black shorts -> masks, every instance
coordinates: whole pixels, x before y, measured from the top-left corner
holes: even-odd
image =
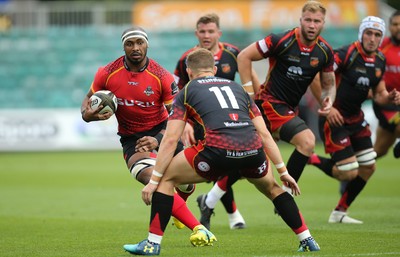
[[[302,131],[308,129],[308,127],[304,121],[298,116],[298,110],[292,108],[288,105],[284,103],[278,103],[259,100],[255,101],[261,112],[264,120],[270,133],[273,134],[274,138],[283,140],[286,142],[290,143],[291,139],[297,134]],[[276,134],[276,133],[279,129],[279,139]]]
[[[325,151],[331,155],[333,160],[336,162],[343,160],[355,155],[355,153],[364,150],[368,149],[373,148],[371,137],[371,132],[369,128],[369,124],[365,120],[351,125],[347,124],[338,127],[330,126],[325,117],[320,117],[320,127],[325,147]]]
[[[150,130],[138,133],[131,135],[127,135],[121,136],[120,141],[121,144],[123,149],[123,154],[126,164],[129,160],[132,155],[136,153],[135,149],[136,145],[136,141],[144,136],[150,136],[154,137],[156,135],[162,130],[166,128],[167,121],[164,121]],[[183,150],[183,145],[179,140],[174,156],[178,153]],[[158,151],[158,147],[154,150]]]
[[[195,169],[196,173],[210,181],[214,181],[223,176],[238,173],[247,178],[259,178],[265,176],[268,171],[268,162],[265,153],[262,148],[244,151],[236,151],[204,146],[199,140],[199,143],[184,150],[185,156],[191,166]]]

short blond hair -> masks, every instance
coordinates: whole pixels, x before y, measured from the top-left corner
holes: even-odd
[[[318,1],[312,0],[308,0],[304,5],[302,9],[302,13],[306,12],[307,11],[311,11],[309,12],[315,13],[319,11],[323,14],[325,15],[326,13],[326,8]]]
[[[199,48],[189,53],[186,59],[186,66],[195,72],[202,70],[212,71],[213,70],[215,65],[214,56],[210,51],[204,48]]]

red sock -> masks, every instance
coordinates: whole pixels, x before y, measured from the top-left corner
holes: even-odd
[[[174,201],[172,211],[172,215],[190,229],[192,230],[198,225],[200,225],[200,223],[189,209],[187,206],[185,201],[176,193],[174,195]]]
[[[225,176],[223,177],[216,182],[220,189],[224,191],[227,191],[227,188],[228,176]]]
[[[303,232],[308,229],[308,228],[300,211],[299,210],[299,214],[301,219],[302,225],[298,228],[294,229],[293,227],[292,229],[295,233],[296,235]]]

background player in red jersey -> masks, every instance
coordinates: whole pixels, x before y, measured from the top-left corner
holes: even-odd
[[[390,37],[385,37],[380,48],[386,59],[386,70],[384,76],[384,80],[388,91],[395,89],[400,92],[400,10],[393,13],[389,19],[389,25]],[[385,155],[396,140],[396,138],[400,138],[400,107],[393,105],[379,105],[374,102],[373,106],[375,114],[379,121],[379,124],[376,131],[376,139],[374,146],[378,158]],[[393,150],[394,156],[399,159],[400,156],[400,142],[398,142]]]
[[[349,181],[336,207],[332,212],[329,218],[328,223],[342,223],[361,224],[364,222],[352,218],[347,215],[347,210],[363,189],[375,170],[375,160],[376,154],[373,148],[371,138],[371,132],[368,124],[364,118],[364,114],[361,107],[363,102],[369,98],[369,93],[372,89],[374,100],[380,104],[400,104],[400,93],[393,89],[389,94],[382,79],[385,72],[385,57],[378,49],[385,33],[385,23],[380,17],[368,16],[362,20],[359,30],[358,41],[351,44],[335,50],[335,62],[337,81],[337,97],[329,114],[325,117],[320,118],[320,133],[323,138],[326,152],[330,154],[332,158],[327,158],[313,154],[309,161],[329,176],[342,181]]]
[[[172,196],[174,185],[184,183],[198,183],[216,179],[221,176],[234,172],[239,172],[263,194],[270,199],[280,212],[282,218],[295,233],[300,241],[299,251],[317,251],[321,249],[312,237],[292,196],[280,188],[273,176],[269,159],[280,166],[278,170],[281,181],[291,188],[296,196],[301,192],[295,181],[287,171],[278,148],[264,123],[259,110],[254,102],[242,87],[234,81],[213,76],[216,71],[213,55],[210,51],[200,48],[189,54],[187,58],[188,73],[191,80],[181,92],[175,98],[165,134],[161,144],[155,167],[156,172],[164,175],[161,177],[153,175],[150,179],[155,181],[146,185],[142,191],[142,199],[147,205],[151,204],[151,214],[148,238],[137,244],[125,245],[125,249],[134,254],[143,255],[155,255],[160,253],[160,243],[171,214],[172,205],[174,200]],[[204,126],[204,140],[198,142],[173,157],[173,153],[177,143],[183,132],[186,123],[189,119]],[[216,239],[214,235],[207,234],[210,246]]]
[[[125,55],[120,57],[106,65],[99,68],[95,76],[89,91],[83,100],[81,108],[82,118],[87,122],[110,119],[111,113],[100,114],[101,106],[93,111],[90,106],[90,98],[93,93],[100,90],[108,90],[114,93],[118,100],[118,108],[115,113],[118,123],[118,132],[123,150],[123,156],[132,176],[143,184],[148,184],[155,161],[153,150],[157,150],[163,135],[168,117],[168,110],[171,106],[172,101],[178,90],[173,77],[169,72],[153,60],[147,57],[148,41],[147,33],[140,27],[135,26],[124,31],[121,38]],[[173,215],[189,228],[193,229],[200,224],[187,207],[183,199],[175,194],[174,199]],[[179,143],[176,152],[183,150],[183,145]],[[181,188],[188,188],[184,184]]]
[[[240,51],[238,47],[225,42],[219,42],[222,35],[220,28],[220,21],[218,15],[211,13],[200,17],[197,21],[195,34],[198,40],[198,44],[184,53],[178,61],[174,74],[175,80],[181,90],[189,81],[189,77],[186,68],[186,59],[187,55],[196,49],[203,48],[210,50],[214,55],[215,64],[217,68],[216,76],[232,80],[234,80],[238,70],[237,65],[237,56]],[[197,199],[201,214],[200,222],[210,230],[210,218],[213,213],[214,208],[220,199],[223,204],[225,209],[228,214],[230,229],[241,229],[246,227],[245,222],[236,205],[232,188],[231,186],[241,177],[240,174],[232,174],[228,177],[224,177],[217,181],[211,190],[206,194],[200,195]],[[187,145],[191,145],[201,138],[198,135],[202,133],[200,128],[195,128],[195,132],[190,130],[190,126],[186,128],[182,141]],[[251,95],[254,90],[252,84],[257,91],[259,87],[259,82],[255,70],[252,73],[252,83],[249,89]]]
[[[335,98],[335,79],[333,69],[334,58],[331,47],[320,35],[324,25],[326,9],[319,1],[308,1],[303,6],[300,21],[300,26],[280,34],[271,34],[243,49],[238,56],[239,71],[242,83],[247,84],[251,79],[251,72],[252,62],[265,58],[269,59],[269,70],[266,81],[262,85],[255,97],[257,104],[262,111],[264,119],[268,128],[277,141],[281,139],[295,146],[295,149],[288,160],[287,167],[292,177],[298,181],[315,147],[315,136],[302,119],[298,115],[298,103],[317,73],[321,72],[321,82],[322,90],[319,113],[323,115],[327,115]]]

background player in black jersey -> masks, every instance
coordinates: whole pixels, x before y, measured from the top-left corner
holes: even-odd
[[[242,83],[247,84],[251,81],[251,72],[252,62],[265,58],[269,59],[269,69],[266,80],[261,86],[255,97],[257,104],[262,111],[264,119],[268,128],[276,140],[281,139],[295,146],[295,149],[288,160],[287,167],[292,177],[298,181],[315,147],[315,136],[302,119],[298,115],[298,106],[302,97],[318,72],[322,73],[320,77],[322,90],[321,98],[319,100],[321,106],[318,112],[322,115],[327,115],[335,98],[335,79],[333,69],[334,58],[332,49],[329,45],[320,35],[324,25],[326,9],[319,1],[308,1],[303,6],[300,21],[300,26],[291,30],[278,34],[273,33],[243,49],[238,56],[239,71]]]
[[[150,182],[142,191],[142,199],[148,205],[152,204],[149,234],[148,238],[137,244],[125,246],[134,254],[150,255],[149,250],[153,254],[159,254],[161,239],[171,215],[173,201],[174,185],[203,182],[216,179],[231,172],[239,172],[263,194],[270,199],[281,214],[282,218],[296,234],[300,242],[299,251],[317,251],[321,249],[312,237],[292,196],[283,190],[274,179],[269,159],[279,168],[280,180],[292,189],[295,195],[299,194],[300,190],[297,184],[287,171],[278,148],[264,123],[259,110],[252,99],[240,85],[233,81],[213,76],[216,71],[213,54],[208,50],[199,48],[188,55],[187,60],[188,73],[191,80],[183,90],[179,92],[175,99],[164,137],[161,143],[154,169],[159,176],[152,175]],[[204,139],[189,147],[174,157],[173,153],[184,130],[185,125],[188,119],[205,127]],[[210,246],[217,239],[211,233],[209,242]]]
[[[218,14],[212,13],[200,17],[196,23],[196,29],[195,34],[198,40],[198,44],[184,53],[179,60],[176,66],[174,73],[175,81],[181,90],[189,81],[189,77],[186,68],[186,58],[189,53],[199,48],[204,48],[209,50],[214,54],[215,64],[217,68],[216,76],[232,80],[234,80],[238,70],[237,65],[237,56],[240,51],[239,48],[232,44],[219,41],[222,34],[220,27],[220,20]],[[201,215],[200,222],[210,230],[210,218],[218,201],[221,200],[228,215],[230,228],[233,229],[242,229],[246,227],[245,221],[238,209],[234,200],[234,194],[231,186],[241,177],[240,174],[232,174],[228,177],[224,177],[217,181],[208,193],[200,195],[197,199]],[[203,128],[195,128],[196,133],[188,126],[184,133],[182,140],[186,145],[195,144],[202,132],[197,130]],[[255,71],[252,71],[252,83],[257,91],[259,87],[259,82]],[[174,219],[174,224],[179,227],[179,223]],[[250,94],[254,91],[252,85]]]
[[[386,89],[383,77],[385,70],[385,57],[378,49],[385,33],[385,23],[380,17],[368,16],[362,20],[359,29],[358,41],[335,50],[335,73],[337,77],[337,97],[329,114],[325,117],[320,117],[320,132],[324,142],[326,152],[330,154],[332,158],[327,158],[313,154],[310,159],[310,163],[316,166],[329,176],[342,181],[349,181],[336,207],[332,212],[329,218],[328,223],[342,223],[361,224],[364,222],[352,218],[347,215],[347,210],[363,189],[375,170],[375,161],[376,153],[373,148],[370,130],[361,107],[363,102],[368,99],[369,93],[372,89],[374,101],[380,104],[400,104],[400,93],[394,89],[389,94]]]

